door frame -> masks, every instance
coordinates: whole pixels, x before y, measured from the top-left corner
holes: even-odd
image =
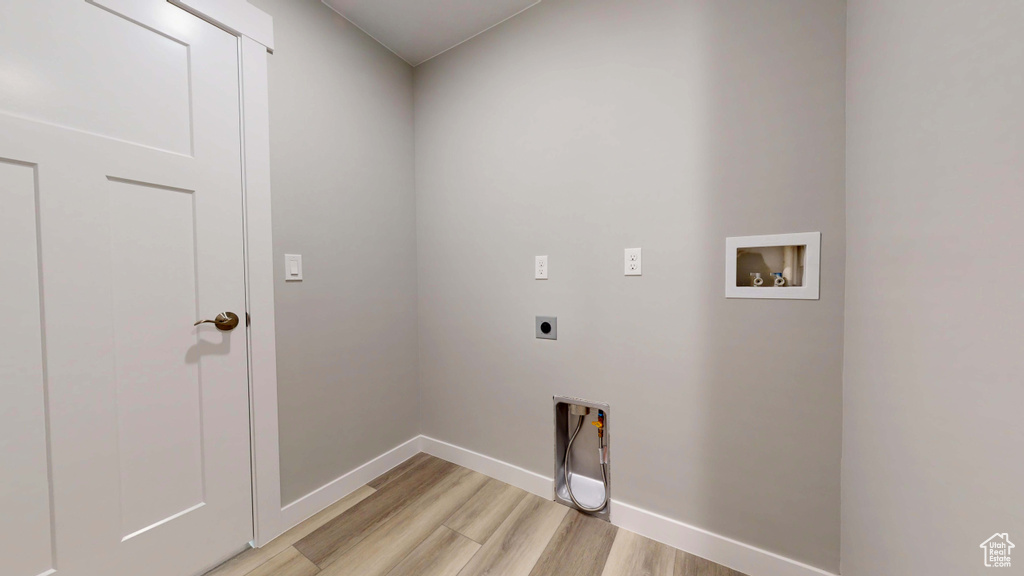
[[[253,501],[253,546],[260,547],[285,531],[281,505],[274,292],[274,257],[272,237],[270,159],[268,60],[274,49],[272,17],[244,0],[165,0],[238,37],[239,41],[239,67],[243,188],[243,203],[248,359],[251,460]]]

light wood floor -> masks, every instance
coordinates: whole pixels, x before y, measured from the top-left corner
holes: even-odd
[[[420,453],[259,549],[248,550],[210,572],[208,576],[656,576],[744,576],[732,570],[624,530],[457,465]]]

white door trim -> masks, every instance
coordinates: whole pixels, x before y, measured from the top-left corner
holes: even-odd
[[[254,525],[254,546],[262,546],[284,531],[280,491],[278,416],[272,229],[271,206],[268,59],[273,47],[273,24],[271,16],[242,0],[167,0],[172,3],[239,37],[242,125],[243,187],[245,230],[247,311],[251,320],[248,327],[251,437]]]
[[[254,545],[261,546],[283,532],[280,480],[274,289],[274,257],[272,240],[269,111],[267,63],[268,55],[266,47],[247,37],[241,37],[241,73],[242,89],[246,256],[248,310],[251,317],[249,332],[251,447],[253,462]]]
[[[236,36],[249,38],[262,45],[270,52],[274,51],[273,24],[272,17],[266,13],[250,4],[245,0],[167,0],[167,1],[216,25]]]

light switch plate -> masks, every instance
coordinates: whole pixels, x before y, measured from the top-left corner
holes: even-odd
[[[535,279],[542,280],[548,279],[548,256],[546,255],[535,257]]]
[[[624,272],[626,276],[642,276],[642,261],[641,248],[630,248],[625,250],[625,265]]]
[[[303,277],[302,272],[302,256],[294,254],[285,254],[284,263],[285,261],[285,281],[302,281]]]

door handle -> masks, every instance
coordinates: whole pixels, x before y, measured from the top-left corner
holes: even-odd
[[[214,324],[217,329],[223,331],[232,331],[239,323],[239,317],[232,312],[222,312],[216,316],[216,318],[212,320],[209,319],[197,321],[193,326],[199,326],[200,324],[209,323]]]

